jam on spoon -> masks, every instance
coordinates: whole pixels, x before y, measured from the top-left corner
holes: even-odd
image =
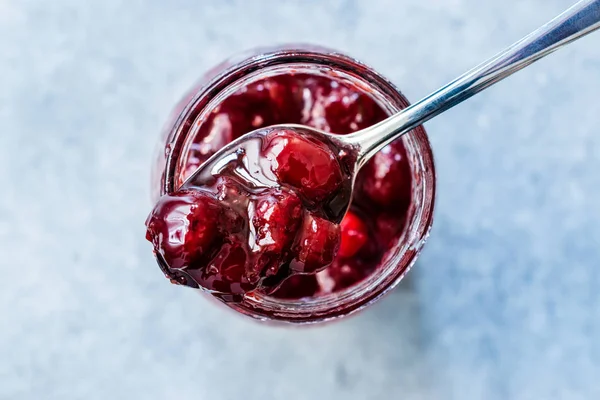
[[[350,165],[331,144],[319,142],[289,129],[265,129],[224,147],[230,151],[212,157],[174,193],[162,197],[147,220],[148,232],[147,237],[154,245],[161,268],[174,282],[194,287],[201,287],[227,301],[238,301],[245,293],[260,288],[268,292],[275,289],[292,274],[314,274],[329,266],[337,253],[341,240],[339,223],[344,215],[351,195]]]

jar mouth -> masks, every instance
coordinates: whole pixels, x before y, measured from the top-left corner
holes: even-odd
[[[341,317],[357,311],[375,301],[398,284],[414,263],[431,230],[435,192],[435,172],[432,151],[424,127],[418,127],[401,137],[408,156],[412,177],[411,200],[403,232],[383,258],[377,270],[361,281],[345,289],[328,294],[320,294],[314,297],[295,300],[277,298],[256,292],[247,294],[241,303],[226,304],[240,313],[262,320],[274,320],[293,323],[314,323]],[[376,101],[390,115],[408,106],[409,102],[394,85],[367,66],[349,57],[331,50],[311,46],[276,50],[242,60],[211,80],[199,90],[178,117],[173,129],[170,150],[167,156],[165,174],[161,191],[167,193],[176,190],[183,182],[182,177],[190,145],[198,130],[198,123],[221,101],[240,88],[254,81],[279,74],[304,73],[329,76],[347,82]]]

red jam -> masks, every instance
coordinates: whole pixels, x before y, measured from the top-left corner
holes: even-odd
[[[282,185],[279,189],[253,190],[249,182],[242,182],[226,170],[217,177],[193,176],[179,191],[161,198],[147,221],[147,238],[152,242],[162,271],[175,283],[206,288],[225,301],[239,301],[244,294],[256,290],[263,291],[275,297],[295,299],[333,292],[349,287],[375,272],[391,241],[401,233],[411,194],[411,174],[405,150],[400,141],[387,146],[362,169],[358,175],[350,210],[338,226],[334,198],[347,187],[343,167],[332,150],[286,131],[270,133],[260,145],[262,157],[269,161],[271,171]],[[360,90],[330,77],[297,74],[276,76],[250,84],[224,100],[200,126],[192,145],[181,181],[189,178],[204,161],[230,141],[255,129],[282,123],[297,123],[339,134],[347,134],[374,124],[388,116],[379,105]]]

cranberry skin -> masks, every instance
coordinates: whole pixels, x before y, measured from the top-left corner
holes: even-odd
[[[273,171],[281,183],[288,184],[305,197],[313,201],[320,201],[332,195],[340,186],[342,182],[342,175],[340,166],[334,153],[323,143],[314,142],[291,131],[281,130],[268,135],[268,146],[265,152],[266,158],[270,160]]]
[[[288,75],[279,75],[263,81],[262,84],[269,94],[271,101],[271,108],[273,111],[273,120],[262,124],[263,127],[277,123],[277,121],[300,121],[302,110],[302,88],[299,81],[296,77]],[[259,82],[253,85],[261,85],[261,82]]]
[[[196,262],[201,262],[211,255],[219,244],[222,235],[219,229],[219,221],[221,213],[221,209],[218,203],[208,196],[196,191],[182,191],[162,196],[146,221],[147,230],[146,237],[153,245],[156,253],[158,252],[171,269],[179,269],[193,266]]]
[[[294,272],[301,273],[315,273],[329,266],[333,261],[338,250],[340,242],[340,226],[329,221],[313,215],[307,215],[304,220],[295,249],[297,253],[297,258],[290,263],[290,267]]]
[[[364,247],[369,238],[368,228],[361,218],[351,211],[348,211],[341,223],[341,241],[338,255],[343,258],[352,257]]]
[[[255,216],[252,221],[256,232],[256,244],[264,251],[272,253],[281,253],[289,249],[293,241],[302,217],[302,205],[300,199],[295,195],[289,192],[277,191],[264,196],[256,202]]]
[[[196,136],[198,140],[191,146],[188,161],[192,166],[186,166],[185,177],[189,176],[195,169],[217,151],[233,140],[248,132],[284,121],[300,121],[301,104],[298,98],[301,94],[298,84],[294,78],[287,76],[278,76],[251,84],[227,98],[208,115],[206,121],[202,123]]]
[[[261,197],[255,204],[255,215],[252,219],[252,223],[255,229],[255,242],[260,254],[256,262],[255,271],[262,276],[272,278],[263,282],[265,286],[277,286],[287,275],[287,271],[280,271],[280,265],[290,258],[289,252],[301,222],[303,212],[301,202],[297,195],[287,192],[277,191]]]
[[[278,110],[273,106],[273,102],[269,88],[271,84],[265,81],[248,86],[236,94],[225,100],[218,108],[219,114],[227,117],[230,124],[233,139],[258,128],[276,123],[280,118]]]
[[[162,197],[147,220],[147,239],[153,243],[162,269],[172,282],[196,288],[200,285],[204,288],[222,295],[222,297],[241,295],[256,288],[260,277],[247,268],[248,257],[244,248],[235,241],[235,234],[241,230],[244,221],[233,210],[222,207],[217,200],[204,193],[194,190],[183,190]]]
[[[257,287],[259,277],[248,273],[247,266],[248,256],[245,249],[238,243],[224,243],[215,258],[205,268],[198,270],[191,270],[185,271],[190,274],[195,281],[203,287],[222,294],[226,296],[241,296]]]
[[[322,78],[312,78],[306,80],[305,85],[309,97],[304,106],[310,110],[303,117],[302,123],[330,132],[338,134],[347,134],[367,127],[379,122],[387,117],[381,108],[371,98],[348,87],[339,84],[338,82]]]
[[[357,178],[359,190],[368,198],[376,204],[384,207],[387,209],[405,209],[410,202],[411,194],[411,173],[405,149],[399,140],[387,146],[379,152],[362,168]]]

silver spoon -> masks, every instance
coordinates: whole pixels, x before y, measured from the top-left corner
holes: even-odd
[[[345,136],[335,135],[306,126],[290,124],[272,126],[254,131],[244,135],[221,149],[195,171],[182,186],[200,188],[226,168],[256,186],[277,186],[276,179],[261,167],[260,162],[252,161],[248,154],[253,152],[255,157],[260,157],[260,141],[267,133],[279,130],[290,130],[328,145],[349,160],[347,171],[348,177],[345,196],[339,196],[334,204],[329,206],[330,212],[326,212],[332,221],[339,222],[349,206],[355,178],[359,169],[382,148],[412,129],[538,60],[565,45],[595,30],[600,28],[600,0],[582,0],[557,17],[506,49],[420,101],[379,123],[370,127]],[[242,154],[248,160],[239,162]],[[237,162],[233,169],[231,164],[235,159]]]

